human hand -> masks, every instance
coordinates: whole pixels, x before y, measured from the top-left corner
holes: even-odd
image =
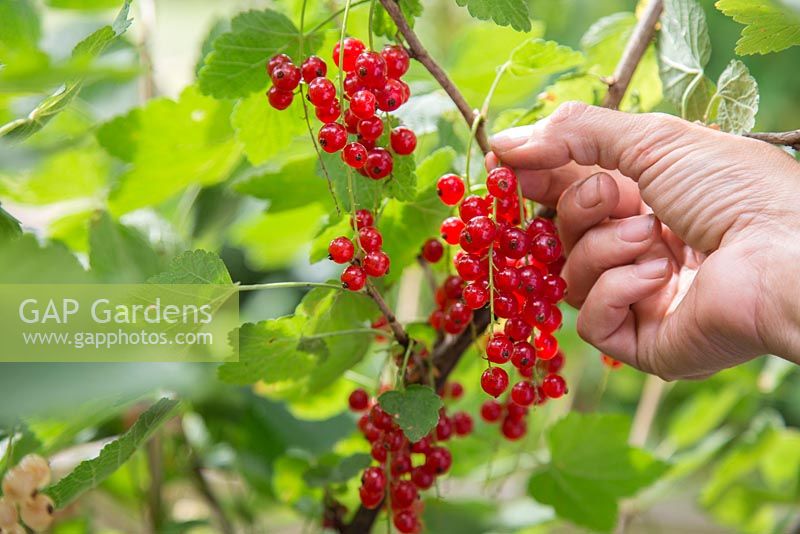
[[[505,130],[491,140],[493,151],[487,157],[487,169],[502,163],[515,169],[527,197],[558,209],[558,224],[568,257],[562,274],[568,283],[567,302],[579,308],[578,333],[597,348],[631,365],[667,379],[701,377],[769,352],[800,362],[800,207],[800,164],[780,150],[762,142],[717,131],[664,114],[628,114],[571,102],[535,125]]]

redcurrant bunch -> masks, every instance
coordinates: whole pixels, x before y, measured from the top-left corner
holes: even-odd
[[[390,258],[382,249],[383,239],[379,230],[373,226],[374,220],[372,213],[367,210],[358,210],[351,221],[356,229],[358,247],[347,236],[341,236],[333,239],[328,246],[329,258],[334,262],[342,264],[349,263],[342,273],[341,282],[345,288],[354,291],[359,291],[365,286],[368,276],[375,278],[384,276],[389,270],[390,264]]]
[[[268,60],[267,73],[273,82],[267,94],[270,105],[280,111],[290,106],[296,90],[301,81],[307,85],[307,98],[315,109],[315,116],[323,123],[317,137],[320,147],[327,153],[341,152],[342,161],[362,175],[375,180],[383,179],[393,172],[395,155],[408,156],[416,149],[417,140],[413,130],[400,126],[391,130],[382,144],[385,122],[377,113],[395,111],[410,99],[410,88],[401,78],[409,68],[409,55],[401,45],[387,45],[380,53],[368,50],[360,40],[349,37],[334,46],[331,57],[344,76],[342,85],[344,94],[338,95],[336,85],[327,77],[328,69],[324,60],[316,56],[307,57],[299,68],[293,64],[291,58],[284,54],[279,54]]]

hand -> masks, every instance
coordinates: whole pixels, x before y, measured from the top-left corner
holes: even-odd
[[[786,153],[763,142],[728,134],[662,114],[633,115],[572,102],[563,105],[550,116],[534,125],[505,130],[491,140],[493,151],[487,157],[487,169],[502,163],[515,169],[527,197],[558,209],[558,224],[568,257],[562,273],[568,284],[568,303],[580,308],[577,329],[583,338],[607,354],[666,379],[702,377],[768,352],[800,360],[800,165]]]

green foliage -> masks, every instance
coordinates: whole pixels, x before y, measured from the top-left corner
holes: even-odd
[[[141,415],[134,425],[121,436],[104,447],[98,457],[81,463],[68,475],[45,491],[53,498],[57,508],[63,508],[76,499],[79,495],[88,490],[96,487],[126,462],[140,446],[147,442],[154,432],[174,414],[179,402],[165,398],[160,400]]]
[[[231,31],[224,33],[214,40],[212,52],[205,57],[204,64],[199,73],[199,87],[203,94],[221,98],[243,97],[266,87],[268,78],[265,72],[266,62],[270,57],[278,53],[285,53],[298,62],[302,38],[299,31],[289,18],[276,11],[267,9],[260,11],[249,10],[234,17],[231,22]],[[303,45],[306,54],[312,53],[321,45],[322,35],[319,33],[305,37]]]
[[[241,143],[248,160],[252,165],[260,165],[283,153],[289,148],[293,141],[302,136],[307,145],[308,139],[307,128],[303,121],[298,119],[303,115],[302,103],[299,95],[295,98],[291,106],[283,111],[276,110],[269,105],[264,95],[260,93],[255,93],[238,101],[230,121],[236,133],[236,139]]]
[[[100,214],[91,222],[90,231],[90,264],[92,272],[97,279],[107,283],[136,283],[141,282],[163,270],[165,265],[164,259],[155,251],[145,237],[137,230],[113,221],[106,212]]]
[[[269,201],[269,213],[275,213],[298,208],[312,203],[330,204],[330,196],[324,179],[317,174],[318,162],[316,155],[295,157],[284,161],[277,159],[263,165],[249,169],[238,178],[234,185],[235,190],[241,193]],[[292,195],[284,194],[290,190],[294,191]]]
[[[61,244],[48,242],[40,245],[32,234],[24,234],[20,238],[9,241],[0,241],[0,264],[3,268],[0,272],[0,282],[5,283],[86,283],[90,282],[90,277],[73,254]]]
[[[45,3],[49,6],[62,9],[91,10],[109,9],[118,6],[120,0],[45,0]]]
[[[381,4],[376,2],[373,25],[373,33],[378,36],[384,36],[391,39],[398,31],[396,26],[386,11]],[[399,0],[398,3],[403,14],[411,27],[413,28],[416,18],[422,15],[424,9],[421,0]]]
[[[311,467],[303,474],[303,478],[307,485],[314,487],[323,487],[333,485],[342,484],[355,477],[362,471],[371,464],[372,458],[367,454],[360,453],[349,456],[343,458],[334,454],[323,456],[315,465]]]
[[[616,523],[619,499],[633,494],[657,480],[667,469],[666,465],[643,450],[630,447],[627,443],[630,422],[626,416],[607,414],[585,415],[572,412],[549,429],[547,439],[551,457],[549,463],[537,470],[529,481],[529,492],[538,501],[553,506],[559,516],[591,529],[601,531],[611,531]]]
[[[510,73],[519,76],[524,76],[549,74],[566,70],[582,65],[585,59],[582,53],[552,41],[536,38],[525,41],[511,52],[508,69]]]
[[[439,411],[443,405],[442,400],[430,386],[412,385],[403,390],[394,390],[383,393],[378,400],[381,407],[384,411],[394,416],[397,424],[403,431],[405,435],[412,443],[420,440],[436,427],[439,419]]]
[[[10,55],[37,48],[41,32],[39,18],[33,2],[29,0],[23,0],[9,1],[0,2],[0,18],[3,22],[3,30],[0,34],[0,58],[7,62]]]
[[[224,285],[233,284],[230,275],[224,263],[217,254],[201,250],[187,251],[174,258],[170,263],[166,271],[151,277],[147,282],[155,284],[209,284]]]
[[[718,0],[715,5],[722,12],[737,22],[745,25],[736,47],[736,53],[740,55],[763,54],[780,51],[790,47],[800,44],[800,15],[774,0]]]
[[[678,448],[683,448],[693,445],[716,428],[729,414],[743,394],[736,385],[732,385],[720,391],[702,391],[695,394],[672,416],[668,430],[667,438],[672,446]]]
[[[0,242],[9,240],[20,236],[22,232],[20,222],[0,206]]]
[[[716,116],[716,121],[722,130],[730,133],[741,134],[751,131],[755,125],[755,118],[758,111],[759,99],[758,85],[756,81],[750,74],[746,66],[741,61],[732,60],[720,76],[717,85],[717,89],[714,99],[719,101]]]
[[[456,0],[457,4],[462,7],[466,6],[470,14],[474,17],[481,20],[492,20],[497,24],[501,26],[510,26],[516,30],[522,32],[527,32],[531,30],[530,16],[528,2],[524,0]]]

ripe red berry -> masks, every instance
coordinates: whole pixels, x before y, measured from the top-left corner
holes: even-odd
[[[391,174],[393,167],[393,159],[390,152],[382,148],[375,148],[369,151],[364,169],[369,177],[376,180],[381,179]]]
[[[549,360],[553,358],[558,351],[558,342],[551,334],[541,333],[535,338],[534,343],[536,350],[536,356],[542,360]]]
[[[497,167],[489,172],[487,176],[486,185],[489,193],[494,197],[501,198],[517,194],[517,178],[514,172],[509,167]]]
[[[477,216],[488,216],[491,212],[491,205],[482,197],[475,195],[470,195],[464,199],[459,208],[459,214],[461,218],[465,223]]]
[[[380,405],[374,405],[370,411],[369,415],[371,420],[376,426],[378,428],[385,431],[391,430],[393,426],[393,417],[381,409]]]
[[[508,386],[509,378],[505,370],[499,367],[490,367],[484,371],[481,377],[481,385],[483,390],[488,394],[496,398],[505,391]]]
[[[327,73],[327,65],[321,58],[315,55],[311,55],[302,63],[301,70],[303,79],[306,83],[310,83],[314,79],[318,77],[325,77]]]
[[[343,41],[344,44],[343,49],[343,70],[347,72],[355,70],[355,63],[356,59],[365,49],[364,43],[358,39],[350,37],[346,37]],[[342,53],[340,48],[342,42],[340,41],[334,46],[332,56],[334,62],[337,67],[339,67],[339,60]]]
[[[511,420],[515,420],[517,421],[522,420],[528,415],[529,411],[528,407],[522,406],[517,404],[513,402],[506,403],[506,418]]]
[[[333,123],[340,117],[341,111],[341,107],[338,99],[334,99],[332,103],[329,106],[315,107],[315,115],[320,122],[327,123]]]
[[[369,118],[360,120],[357,127],[357,131],[361,140],[374,141],[378,139],[382,135],[384,128],[384,124],[380,117],[373,116]]]
[[[343,84],[343,88],[346,95],[351,97],[360,90],[365,89],[364,85],[358,77],[355,72],[348,72],[345,77]]]
[[[506,418],[503,422],[501,429],[504,436],[509,440],[514,441],[519,439],[525,435],[527,428],[526,423],[524,419]]]
[[[397,529],[402,534],[412,534],[419,531],[420,527],[418,518],[411,510],[403,510],[393,515],[393,523]]]
[[[540,299],[535,298],[527,301],[524,306],[521,315],[522,319],[532,326],[539,327],[549,321],[554,308],[550,303]]]
[[[392,476],[398,479],[400,476],[410,472],[412,468],[412,464],[411,460],[409,456],[400,454],[401,455],[393,455],[392,462],[390,467]]]
[[[269,103],[272,107],[278,110],[283,110],[289,107],[293,101],[294,95],[291,91],[285,91],[273,86],[267,91],[267,95]]]
[[[331,105],[336,97],[336,89],[333,82],[323,77],[318,77],[309,82],[307,98],[315,107],[327,107]]]
[[[442,243],[437,239],[431,238],[424,243],[422,249],[422,256],[428,263],[436,263],[442,258],[444,250]]]
[[[443,239],[449,244],[454,245],[459,243],[459,237],[465,225],[461,219],[457,217],[449,217],[443,221],[440,227],[440,232]]]
[[[466,253],[462,251],[457,254],[453,262],[459,275],[465,280],[472,281],[482,280],[488,278],[488,261],[481,259],[476,255]]]
[[[464,436],[468,435],[472,432],[473,428],[473,421],[471,416],[465,412],[458,412],[453,415],[453,424],[455,431],[458,436]]]
[[[364,89],[354,92],[350,102],[350,108],[356,116],[362,119],[368,119],[374,116],[377,102],[375,96],[371,91]]]
[[[412,482],[405,480],[400,480],[391,486],[390,491],[390,496],[392,508],[396,510],[402,510],[410,507],[418,497],[418,491]]]
[[[452,456],[449,450],[444,447],[437,446],[432,448],[426,455],[426,458],[424,468],[427,472],[436,476],[442,475],[448,471],[452,464]]]
[[[331,241],[328,248],[329,258],[335,262],[341,264],[351,261],[354,255],[355,249],[353,243],[348,237],[340,236]]]
[[[372,214],[369,210],[364,209],[360,209],[356,211],[355,216],[356,225],[359,229],[370,226],[374,226],[374,218]],[[354,229],[353,217],[351,217],[350,226]]]
[[[358,291],[362,289],[366,282],[366,274],[361,267],[354,265],[349,265],[343,272],[341,276],[341,280],[343,287],[352,291]]]
[[[513,292],[519,289],[521,281],[518,270],[512,267],[504,267],[506,268],[499,269],[493,273],[493,281],[497,290],[507,292]]]
[[[520,289],[522,294],[530,298],[537,298],[541,296],[544,288],[544,274],[534,266],[525,266],[517,270],[520,278]]]
[[[433,484],[435,480],[434,475],[425,470],[423,466],[413,467],[411,473],[411,479],[416,487],[422,490],[429,489]]]
[[[551,333],[557,330],[561,326],[562,322],[562,314],[560,310],[557,306],[551,306],[551,312],[548,318],[543,322],[537,325],[540,331],[546,333]]]
[[[547,361],[547,369],[549,373],[558,373],[563,367],[565,363],[565,359],[563,354],[559,351],[551,360]],[[610,359],[619,364],[617,367],[622,363],[615,360],[604,354],[603,362],[606,363],[606,359]]]
[[[374,509],[378,507],[381,503],[383,499],[384,495],[383,491],[379,492],[371,492],[367,491],[363,486],[359,490],[359,494],[361,502],[364,507],[368,509]]]
[[[444,322],[444,310],[434,310],[430,315],[428,321],[431,327],[432,327],[436,330],[441,330],[443,326]]]
[[[338,123],[330,123],[323,125],[319,131],[318,138],[319,144],[325,152],[334,153],[342,149],[347,142],[347,133],[344,127]]]
[[[285,54],[277,54],[270,59],[267,65],[267,74],[271,77],[274,70],[279,66],[283,64],[292,62],[291,58]]]
[[[345,146],[342,152],[342,159],[347,165],[353,168],[362,168],[366,162],[367,154],[367,149],[361,144],[353,141]]]
[[[383,242],[381,234],[377,228],[371,226],[369,227],[361,227],[358,232],[361,248],[366,252],[375,252],[380,250]]]
[[[530,245],[529,236],[521,229],[514,226],[510,226],[502,231],[499,236],[499,251],[504,255],[510,258],[519,259],[527,255]]]
[[[463,302],[454,302],[445,313],[445,318],[444,327],[445,331],[452,334],[456,334],[462,332],[472,319],[472,312]]]
[[[536,389],[530,382],[522,381],[513,386],[511,392],[511,399],[517,404],[521,406],[529,406],[534,402],[536,394]]]
[[[566,283],[564,279],[557,275],[548,274],[544,276],[543,283],[544,281],[543,297],[552,303],[556,303],[563,299],[566,291]]]
[[[562,247],[559,238],[554,234],[541,233],[532,239],[531,246],[531,253],[536,260],[545,264],[554,262],[560,258],[562,253]]]
[[[532,332],[533,327],[527,323],[520,317],[513,317],[508,319],[504,327],[504,332],[512,341],[522,341],[528,339]]]
[[[449,395],[452,399],[458,399],[462,397],[464,392],[463,385],[459,382],[454,382],[456,381],[447,383],[447,391]]]
[[[495,291],[493,299],[493,305],[495,316],[508,319],[517,316],[519,312],[519,305],[517,300],[513,294],[506,293]]]
[[[483,282],[476,282],[467,285],[463,290],[462,295],[465,303],[470,309],[475,310],[482,308],[488,303],[490,293],[488,287]]]
[[[379,277],[383,276],[388,272],[390,265],[390,259],[383,251],[376,251],[374,252],[370,252],[366,254],[362,261],[362,266],[367,275],[373,277]]]
[[[386,486],[387,480],[385,472],[380,467],[367,467],[362,474],[362,488],[366,489],[369,492],[383,492]]]
[[[494,333],[487,343],[486,348],[487,357],[490,362],[500,364],[506,363],[511,357],[513,352],[514,346],[513,342],[504,334],[500,333]]]
[[[446,415],[442,414],[435,428],[435,433],[437,441],[445,441],[449,439],[452,435],[453,431],[453,427],[452,422]]]
[[[359,388],[355,390],[350,394],[349,399],[349,405],[351,410],[358,412],[362,411],[367,409],[369,404],[369,396],[364,390]]]
[[[459,238],[459,243],[464,250],[468,252],[475,253],[481,252],[489,246],[495,238],[497,231],[497,227],[494,221],[488,217],[483,216],[479,216],[471,219],[465,226]]]
[[[386,82],[386,64],[382,56],[376,52],[368,51],[364,51],[357,56],[354,64],[356,73],[360,80],[368,87],[377,89],[383,86]]]
[[[567,392],[566,381],[560,375],[554,374],[547,374],[542,381],[542,389],[545,395],[550,398],[559,398]]]
[[[376,91],[377,106],[380,110],[389,112],[397,110],[401,105],[407,101],[405,94],[405,88],[402,82],[392,79],[387,79],[382,88]]]
[[[462,296],[462,293],[464,284],[464,280],[458,276],[451,275],[446,278],[442,286],[446,295],[450,299],[456,299]]]
[[[410,61],[409,56],[405,49],[401,46],[397,45],[388,45],[380,52],[386,64],[388,78],[398,79],[404,75],[408,70]]]
[[[541,217],[537,217],[531,221],[526,230],[532,239],[541,233],[545,233],[555,235],[557,231],[555,224],[551,220]]]
[[[408,155],[412,153],[416,147],[417,141],[415,134],[411,129],[404,127],[398,127],[392,130],[390,138],[391,147],[394,152],[400,155]]]
[[[437,191],[438,195],[444,204],[452,206],[457,204],[463,196],[465,191],[465,186],[463,180],[458,176],[454,174],[444,174],[437,182]]]
[[[515,343],[511,358],[512,364],[519,369],[532,367],[536,360],[536,352],[534,347],[529,343],[525,341],[520,341]]]
[[[482,404],[480,412],[482,419],[487,422],[495,422],[499,420],[502,415],[502,406],[495,400],[487,400]]]
[[[360,120],[350,109],[346,109],[344,116],[344,121],[345,127],[348,133],[353,134],[357,134],[357,127]]]
[[[285,62],[275,67],[270,75],[274,86],[281,90],[292,91],[297,88],[301,78],[301,73],[299,68],[290,62]]]

